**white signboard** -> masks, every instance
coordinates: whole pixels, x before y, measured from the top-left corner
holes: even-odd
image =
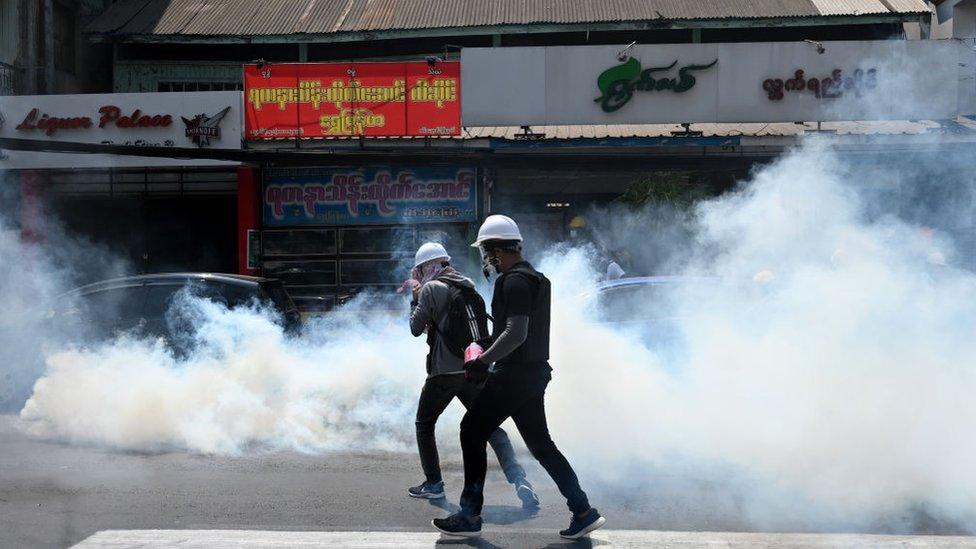
[[[959,43],[947,41],[844,41],[826,42],[687,44],[622,46],[576,46],[505,48],[465,48],[462,52],[462,123],[466,126],[612,124],[722,122],[776,122],[887,119],[948,119],[959,114],[960,81],[972,84],[973,64],[961,68],[960,61],[969,54]]]
[[[0,137],[34,140],[123,145],[159,148],[195,148],[242,149],[242,95],[238,90],[213,92],[93,94],[0,97]],[[0,154],[0,169],[78,168],[93,167],[189,166],[235,165],[235,162],[96,154],[46,153],[4,150]]]

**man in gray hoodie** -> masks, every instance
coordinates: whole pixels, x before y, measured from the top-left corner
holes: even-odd
[[[428,337],[427,378],[420,397],[416,419],[416,432],[422,467],[426,478],[422,484],[408,489],[409,495],[416,498],[436,499],[445,497],[435,436],[435,426],[438,418],[456,396],[466,409],[481,390],[483,384],[465,378],[463,357],[457,355],[443,339],[443,334],[447,334],[452,293],[451,285],[474,289],[474,283],[450,266],[450,257],[439,243],[426,243],[417,251],[413,273],[413,299],[411,303],[410,326],[413,336],[418,337],[426,332]],[[515,488],[516,493],[526,509],[538,508],[539,500],[516,458],[512,445],[505,431],[498,427],[490,436],[489,443],[495,453],[507,479]]]

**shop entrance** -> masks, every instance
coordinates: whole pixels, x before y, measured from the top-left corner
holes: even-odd
[[[183,271],[232,273],[236,271],[237,238],[236,233],[236,173],[228,170],[152,170],[54,172],[46,174],[44,201],[51,217],[58,220],[70,237],[87,239],[108,252],[111,257],[124,263],[126,272],[134,274]]]

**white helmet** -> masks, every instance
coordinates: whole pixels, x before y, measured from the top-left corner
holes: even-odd
[[[450,257],[445,249],[440,243],[432,242],[426,242],[418,250],[415,255],[414,268],[429,261],[441,258],[445,261],[450,261]]]
[[[470,246],[475,247],[479,247],[483,242],[491,240],[505,240],[522,242],[523,238],[517,225],[511,218],[504,215],[490,215],[485,220],[481,226],[478,233],[477,240]]]

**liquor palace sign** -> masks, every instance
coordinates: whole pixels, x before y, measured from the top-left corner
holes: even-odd
[[[447,136],[460,134],[460,70],[458,62],[431,61],[427,62],[381,63],[336,63],[244,65],[246,111],[245,132],[247,139],[297,139],[361,136]]]
[[[4,112],[8,122],[0,128],[0,136],[9,138],[152,147],[241,149],[241,93],[234,91],[216,92],[97,94],[0,97],[0,111]],[[217,165],[234,164],[220,161],[141,157],[97,154],[29,153],[9,151],[9,158],[0,163],[0,168],[154,166],[183,165]]]

